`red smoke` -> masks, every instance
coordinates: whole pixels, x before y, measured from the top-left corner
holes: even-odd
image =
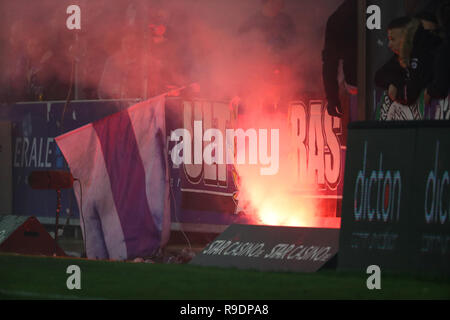
[[[238,196],[239,204],[243,211],[252,218],[255,224],[276,225],[306,227],[317,227],[340,228],[340,218],[335,218],[336,214],[335,207],[326,206],[320,200],[320,193],[315,190],[314,182],[306,180],[299,181],[295,172],[297,158],[295,144],[290,126],[286,114],[277,112],[269,114],[255,112],[239,118],[236,124],[238,128],[278,129],[280,133],[279,170],[276,175],[261,175],[260,168],[266,165],[236,165],[236,169],[239,176],[239,192]]]
[[[16,55],[21,54],[35,60],[41,59],[46,51],[51,51],[53,56],[58,58],[43,72],[69,84],[72,63],[76,57],[79,99],[97,99],[101,93],[114,98],[144,98],[195,82],[200,84],[202,99],[228,101],[235,97],[245,109],[234,126],[238,128],[263,128],[280,130],[280,172],[274,176],[260,176],[258,166],[237,166],[241,182],[240,199],[257,221],[264,224],[303,226],[326,226],[317,216],[324,215],[317,201],[312,198],[305,198],[292,191],[293,180],[292,167],[292,145],[286,105],[289,100],[298,99],[306,94],[322,98],[321,58],[326,20],[342,1],[338,0],[321,0],[307,1],[285,0],[284,12],[290,15],[296,26],[296,35],[292,45],[278,53],[270,49],[262,34],[257,31],[242,34],[237,31],[247,19],[261,10],[261,0],[169,0],[161,1],[125,0],[117,1],[95,0],[63,1],[59,0],[31,1],[18,0],[2,3],[3,23],[6,28],[1,29],[2,51],[2,70],[9,70],[16,62]],[[117,74],[128,74],[130,66],[126,59],[113,59],[115,71],[110,77],[102,77],[107,59],[121,52],[129,53],[129,43],[136,40],[141,63],[127,82],[133,90],[125,97],[113,96],[118,80]],[[75,32],[66,30],[66,7],[77,3],[81,9],[81,30]],[[140,88],[147,82],[151,85],[146,88]],[[145,79],[145,70],[149,76]]]

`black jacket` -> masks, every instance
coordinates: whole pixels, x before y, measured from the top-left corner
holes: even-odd
[[[437,50],[436,57],[434,65],[434,76],[433,80],[427,88],[428,93],[432,99],[442,99],[448,96],[450,87],[450,44],[448,40],[442,44]]]
[[[326,27],[325,40],[324,48],[322,52],[322,59],[323,63],[322,72],[322,76],[327,100],[332,103],[339,102],[339,89],[337,77],[339,60],[343,59],[343,69],[345,81],[352,86],[356,86],[357,80],[357,0],[346,0],[328,19]]]

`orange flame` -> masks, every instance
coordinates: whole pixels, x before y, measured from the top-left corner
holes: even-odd
[[[272,114],[268,117],[256,117],[250,114],[248,118],[252,120],[248,123],[243,116],[239,120],[238,126],[245,129],[247,124],[261,128],[278,128],[280,132],[280,147],[279,162],[280,166],[278,174],[271,176],[264,176],[260,174],[261,165],[235,165],[239,178],[239,205],[244,208],[245,213],[253,218],[255,224],[301,227],[317,227],[340,228],[340,218],[333,217],[329,218],[323,216],[334,216],[334,212],[325,213],[324,210],[331,210],[328,208],[324,208],[311,190],[311,184],[300,186],[292,170],[292,164],[293,158],[291,153],[294,149],[290,144],[288,136],[289,130],[285,114]],[[301,194],[297,191],[302,187],[305,189],[309,188],[308,195]],[[254,119],[259,119],[256,124]]]

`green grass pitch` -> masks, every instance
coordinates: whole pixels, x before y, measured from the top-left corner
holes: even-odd
[[[228,300],[243,299],[254,299],[258,300],[271,299],[434,299],[450,299],[450,279],[419,278],[405,275],[381,274],[381,290],[368,290],[366,286],[367,273],[344,273],[333,270],[326,270],[315,273],[265,272],[257,271],[193,266],[185,264],[155,264],[103,261],[95,261],[79,259],[24,256],[9,254],[0,254],[0,299],[186,299],[224,299]],[[66,273],[68,265],[78,265],[81,270],[81,290],[69,290],[65,284],[70,275]]]

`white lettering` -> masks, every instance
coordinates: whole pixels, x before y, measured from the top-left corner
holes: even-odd
[[[375,5],[371,5],[367,7],[366,13],[371,15],[367,18],[366,25],[369,30],[379,29],[377,30],[381,29],[381,10],[379,6]]]
[[[71,290],[75,289],[80,290],[81,288],[81,270],[79,266],[75,265],[71,265],[67,267],[66,272],[67,274],[71,274],[68,278],[66,282],[66,285],[69,290]]]
[[[81,29],[81,10],[79,6],[77,5],[71,5],[67,7],[66,12],[66,13],[71,15],[66,19],[66,25],[67,29],[72,30],[76,29],[79,30]]]

